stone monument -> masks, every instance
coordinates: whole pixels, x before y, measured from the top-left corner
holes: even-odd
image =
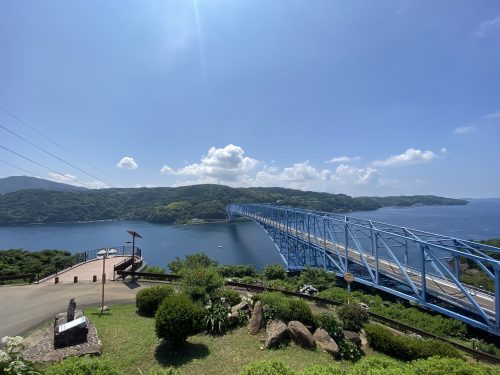
[[[56,315],[54,323],[54,348],[60,348],[87,342],[88,326],[87,320],[86,318],[81,310],[76,310],[76,304],[74,298],[69,301],[66,317],[64,313]]]

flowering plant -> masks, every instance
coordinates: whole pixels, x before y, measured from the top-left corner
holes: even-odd
[[[19,336],[11,337],[7,336],[1,339],[3,349],[0,350],[0,374],[17,375],[36,375],[40,373],[35,370],[21,357],[20,352],[24,346],[24,339]]]

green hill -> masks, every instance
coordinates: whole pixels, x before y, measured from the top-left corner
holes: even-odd
[[[71,185],[38,178],[26,176],[11,176],[4,178],[0,178],[0,194],[4,194],[22,190],[33,189],[39,189],[57,191],[77,191],[88,190],[83,187],[79,187]]]
[[[354,198],[347,195],[312,192],[280,188],[234,188],[218,185],[194,185],[174,188],[134,188],[91,190],[75,192],[64,192],[40,190],[24,190],[0,196],[0,225],[29,223],[70,222],[78,221],[118,219],[120,220],[144,220],[161,223],[184,223],[194,218],[203,219],[226,219],[225,206],[230,203],[269,203],[332,212],[346,212],[364,210],[374,210],[384,206],[407,206],[420,204],[431,205],[449,205],[466,204],[467,201],[433,196],[389,197],[378,198],[372,197],[364,197]]]

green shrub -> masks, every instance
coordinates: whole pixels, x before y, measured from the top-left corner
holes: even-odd
[[[263,274],[265,278],[265,279],[270,280],[279,280],[277,279],[285,280],[287,276],[286,270],[285,269],[282,265],[278,264],[270,264],[264,267]]]
[[[310,307],[305,301],[294,298],[290,298],[289,301],[289,310],[287,318],[288,321],[294,320],[302,322],[303,324],[310,325],[316,323]]]
[[[346,290],[342,288],[336,287],[331,287],[329,288],[319,292],[318,296],[324,298],[329,299],[336,302],[341,304],[346,303],[348,298],[348,294]]]
[[[331,338],[335,340],[338,344],[344,338],[342,322],[337,319],[334,315],[326,312],[321,312],[315,316],[316,324],[318,327],[322,328],[327,331]]]
[[[287,297],[279,292],[263,292],[258,295],[264,307],[264,315],[267,320],[272,319],[278,319],[287,322],[293,320],[297,320],[307,325],[315,322],[314,317],[309,306],[305,301],[294,298]]]
[[[189,297],[183,294],[178,294],[167,297],[162,303],[158,309],[155,316],[155,328],[157,337],[170,342],[178,344],[186,340],[188,336],[197,333],[201,327],[203,317],[205,312],[202,306],[193,302]]]
[[[377,301],[370,309],[375,313],[379,314],[398,321],[440,336],[462,337],[467,333],[466,325],[462,322],[455,319],[444,317],[440,315],[433,315],[413,307],[406,307],[400,303],[394,303],[387,306],[381,301]]]
[[[405,365],[402,363],[392,359],[380,356],[370,356],[362,359],[351,368],[349,375],[379,375],[392,374],[396,375],[403,374],[408,374],[405,370]]]
[[[224,298],[225,301],[232,306],[234,306],[240,303],[242,299],[240,295],[236,290],[228,288],[221,288],[219,291],[219,296],[220,298]]]
[[[429,375],[491,375],[500,373],[498,367],[494,367],[467,362],[463,360],[454,358],[446,358],[432,357],[425,360],[417,360],[407,365],[408,369],[409,370],[418,375],[422,374]]]
[[[426,358],[433,356],[456,358],[463,358],[458,350],[446,343],[436,340],[424,340],[413,337],[396,335],[386,328],[379,325],[371,324],[365,327],[368,341],[371,347],[376,350],[401,360],[409,361],[417,359]]]
[[[276,280],[269,280],[265,282],[264,283],[265,286],[270,288],[283,290],[290,291],[297,291],[297,285],[293,283],[288,280],[274,279]]]
[[[299,282],[301,285],[308,284],[312,285],[320,291],[328,288],[334,285],[336,278],[335,274],[331,272],[328,272],[323,269],[319,268],[308,267],[303,271],[302,271],[299,277]]]
[[[122,373],[110,362],[104,359],[96,357],[72,357],[56,363],[47,370],[46,375],[118,375]]]
[[[255,277],[257,273],[255,267],[252,265],[224,265],[218,267],[218,272],[224,277],[236,278],[251,277]]]
[[[40,373],[36,371],[29,362],[25,361],[21,355],[21,351],[25,346],[24,339],[20,336],[9,337],[11,336],[6,336],[2,338],[1,343],[2,349],[0,349],[0,374],[11,375],[40,375]]]
[[[224,333],[228,329],[229,325],[229,316],[228,318],[229,309],[225,305],[220,302],[213,302],[205,311],[203,321],[204,327],[208,328],[211,332],[216,333]]]
[[[345,370],[336,365],[323,366],[321,365],[318,365],[311,367],[304,370],[297,374],[300,375],[346,375],[346,374]]]
[[[294,371],[290,369],[288,365],[280,361],[259,361],[248,364],[239,375],[294,375]]]
[[[196,268],[184,269],[181,272],[182,277],[180,285],[182,291],[193,299],[193,301],[201,301],[205,302],[217,297],[219,290],[224,284],[224,280],[214,267],[196,267]]]
[[[183,260],[178,257],[174,260],[169,263],[168,266],[171,271],[176,274],[180,274],[182,270],[187,269],[200,268],[218,267],[218,262],[211,259],[204,253],[200,252],[198,253],[190,254],[185,256],[185,260]]]
[[[339,351],[336,357],[340,360],[347,360],[355,362],[362,358],[364,354],[358,346],[350,341],[346,340],[343,340],[338,343],[339,349]]]
[[[347,305],[347,304],[340,307],[337,312],[339,317],[342,321],[345,330],[347,330],[359,332],[368,321],[369,317],[368,312],[360,306],[353,304]]]
[[[154,286],[142,289],[137,293],[136,298],[136,305],[138,313],[145,316],[153,316],[161,303],[165,298],[174,294],[175,294],[175,289],[168,285],[162,285],[160,286]]]

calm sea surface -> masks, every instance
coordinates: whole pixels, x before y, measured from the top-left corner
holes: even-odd
[[[0,249],[21,248],[30,250],[53,249],[63,249],[74,252],[121,245],[131,239],[126,230],[134,229],[144,237],[138,240],[138,244],[143,250],[143,256],[150,265],[164,266],[176,256],[202,251],[223,264],[254,264],[259,268],[268,263],[279,263],[281,260],[273,243],[259,226],[251,222],[196,225],[163,225],[132,221],[122,222],[101,222],[87,223],[30,225],[0,227]],[[500,238],[500,199],[477,199],[464,206],[425,206],[409,208],[385,208],[375,211],[350,213],[350,215],[456,237],[466,239],[479,239]]]

